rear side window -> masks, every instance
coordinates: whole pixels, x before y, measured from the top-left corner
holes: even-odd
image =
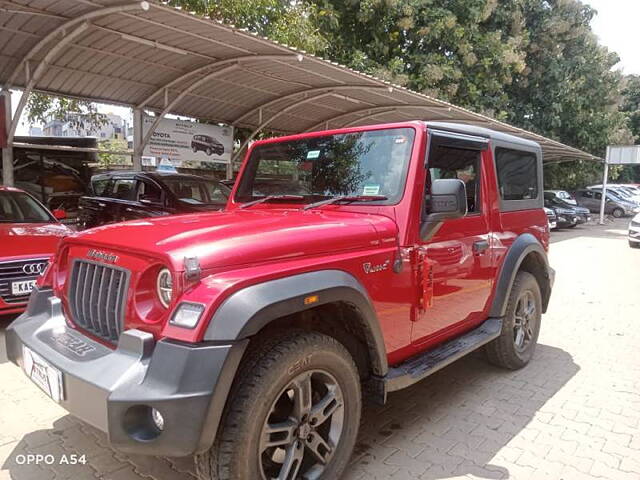
[[[104,178],[100,179],[92,181],[92,187],[93,191],[96,196],[105,196],[107,192],[109,184],[110,184],[111,180],[110,178]]]
[[[118,178],[114,180],[114,184],[112,190],[111,198],[123,199],[130,200],[132,195],[134,184],[133,178]]]
[[[504,148],[496,148],[495,153],[498,186],[502,202],[503,210],[515,210],[541,207],[539,182],[538,161],[537,155],[533,152]]]

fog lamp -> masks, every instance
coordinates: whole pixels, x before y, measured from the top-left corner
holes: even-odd
[[[191,329],[195,328],[201,316],[205,309],[204,305],[197,303],[183,302],[178,307],[170,320],[170,324]]]

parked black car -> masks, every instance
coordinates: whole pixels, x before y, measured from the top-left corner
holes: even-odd
[[[578,224],[582,224],[591,221],[592,217],[589,209],[571,204],[566,202],[557,196],[555,192],[549,191],[544,191],[544,205],[548,208],[561,208],[573,211],[577,217],[578,222],[572,226],[574,227]]]
[[[212,137],[207,135],[193,135],[191,143],[191,147],[194,153],[199,151],[203,151],[209,156],[214,153],[217,155],[222,155],[224,152],[224,146],[219,141]]]
[[[103,224],[148,217],[215,210],[222,210],[225,206],[231,189],[220,182],[192,175],[164,172],[113,172],[93,176],[91,180],[92,195],[82,197],[79,202],[80,216],[80,229],[91,228]]]

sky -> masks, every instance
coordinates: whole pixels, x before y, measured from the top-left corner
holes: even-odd
[[[617,52],[622,61],[616,68],[622,69],[625,74],[640,74],[640,51],[636,35],[639,27],[640,17],[640,0],[581,0],[597,10],[598,14],[592,22],[592,28],[599,38],[601,43],[613,51]]]
[[[626,74],[640,74],[640,49],[635,35],[640,23],[640,0],[581,0],[596,9],[598,13],[592,22],[592,28],[599,38],[601,43],[613,51],[617,52],[622,61],[614,68],[620,69]],[[131,124],[132,119],[131,109],[106,105],[99,105],[98,110],[102,113],[115,113],[126,119]],[[16,135],[27,135],[29,128],[22,120],[17,129]],[[15,92],[12,101],[14,109],[19,100],[20,94]]]

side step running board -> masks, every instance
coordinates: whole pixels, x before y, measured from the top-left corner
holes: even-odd
[[[413,357],[401,364],[389,369],[388,373],[384,378],[386,392],[396,391],[409,386],[421,380],[443,368],[471,352],[495,339],[500,335],[502,327],[502,318],[490,318],[478,327],[462,336],[453,339],[431,350]]]

